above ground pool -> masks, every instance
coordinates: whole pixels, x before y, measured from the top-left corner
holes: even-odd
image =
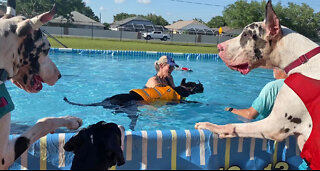
[[[62,73],[62,77],[55,86],[45,86],[41,92],[36,94],[29,94],[8,82],[6,83],[15,105],[15,109],[12,113],[12,134],[9,138],[14,138],[36,123],[39,118],[70,115],[82,118],[84,123],[83,128],[102,120],[123,125],[126,129],[123,147],[123,153],[126,163],[122,166],[114,166],[110,170],[205,170],[249,170],[253,169],[262,170],[280,169],[284,170],[291,169],[296,170],[302,161],[295,137],[289,137],[282,142],[277,142],[265,139],[245,138],[219,139],[218,136],[207,130],[194,130],[194,123],[207,121],[219,124],[250,122],[223,109],[227,106],[238,108],[248,108],[266,83],[273,80],[272,70],[257,69],[245,76],[226,67],[216,54],[176,54],[160,52],[99,51],[72,49],[52,49],[50,55]],[[154,63],[163,54],[172,55],[179,66],[190,68],[194,72],[174,71],[173,76],[177,86],[184,77],[189,81],[200,81],[204,87],[204,93],[190,96],[187,100],[200,102],[171,105],[155,106],[141,106],[138,112],[130,115],[109,109],[105,109],[101,106],[95,107],[86,107],[70,105],[63,100],[65,96],[71,101],[84,104],[100,102],[106,98],[121,93],[127,93],[132,89],[142,88],[148,79],[155,74]],[[70,170],[74,155],[62,148],[75,133],[64,129],[60,129],[54,134],[48,134],[37,141],[9,168],[13,170],[21,169],[40,170]],[[130,130],[129,124],[132,118],[137,119],[134,131]],[[125,112],[132,114],[132,109]]]
[[[9,82],[6,83],[12,98],[15,104],[15,109],[12,113],[12,133],[22,133],[27,128],[35,124],[38,119],[45,117],[70,115],[82,118],[84,123],[83,127],[90,125],[102,120],[109,122],[114,122],[124,126],[128,131],[131,120],[125,113],[118,113],[112,110],[101,107],[84,107],[71,105],[65,102],[62,98],[66,97],[71,101],[84,104],[100,102],[106,98],[121,93],[127,93],[132,89],[142,88],[149,78],[155,74],[154,62],[158,57],[148,57],[129,55],[94,54],[51,53],[51,58],[60,70],[62,77],[55,86],[45,85],[40,93],[34,94],[30,94],[18,88]],[[224,108],[228,106],[236,108],[248,108],[266,83],[273,80],[272,70],[261,69],[257,69],[245,76],[235,71],[230,70],[222,61],[216,58],[180,58],[176,57],[174,61],[182,67],[188,67],[194,72],[174,71],[173,76],[177,86],[183,78],[187,78],[187,81],[200,81],[204,86],[204,93],[189,96],[187,100],[201,102],[197,104],[189,103],[185,104],[158,106],[143,106],[139,108],[138,116],[135,130],[169,130],[173,129],[178,130],[193,129],[195,123],[206,121],[221,124],[240,122],[248,122],[248,121],[233,114],[224,111]],[[64,132],[67,130],[58,130],[58,132]]]

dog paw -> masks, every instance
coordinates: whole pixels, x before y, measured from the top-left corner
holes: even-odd
[[[82,123],[82,119],[75,117],[70,116],[61,117],[64,119],[67,121],[68,121],[66,127],[71,130],[75,130],[82,126],[83,122]]]
[[[195,124],[195,129],[205,129],[210,131],[216,133],[215,130],[215,128],[217,125],[207,122],[200,122]]]
[[[196,123],[195,128],[196,129],[205,129],[210,131],[219,135],[219,138],[229,138],[237,136],[237,135],[235,131],[235,126],[230,124],[228,125],[218,125],[207,122],[199,122],[201,123]]]
[[[237,136],[237,134],[235,130],[235,126],[230,124],[226,125],[220,126],[219,130],[220,128],[220,130],[218,134],[219,136],[219,138],[232,138]]]

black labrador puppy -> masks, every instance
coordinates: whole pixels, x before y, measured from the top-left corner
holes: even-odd
[[[162,105],[167,104],[190,103],[199,103],[197,102],[184,100],[187,96],[198,93],[203,93],[204,89],[201,83],[190,82],[186,82],[186,77],[181,82],[180,86],[173,88],[169,86],[152,88],[140,89],[131,90],[129,93],[123,94],[118,94],[107,98],[101,102],[89,104],[82,104],[71,102],[64,96],[64,100],[68,103],[73,105],[84,106],[102,106],[106,109],[115,109],[114,113],[127,113],[129,118],[131,119],[130,128],[133,131],[138,117],[137,113],[139,112],[138,107],[139,105],[152,104]]]
[[[75,155],[72,164],[71,170],[106,170],[117,164],[119,166],[123,165],[125,162],[123,155],[123,152],[121,148],[122,142],[124,138],[124,128],[122,127],[119,128],[117,124],[111,123],[107,123],[103,121],[99,122],[82,129],[67,142],[63,148],[67,151],[72,151]]]

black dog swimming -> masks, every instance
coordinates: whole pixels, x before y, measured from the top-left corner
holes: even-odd
[[[67,151],[72,151],[75,155],[72,164],[71,170],[107,170],[113,166],[117,164],[119,166],[123,165],[125,162],[123,154],[121,147],[124,140],[124,128],[117,125],[113,123],[107,123],[103,121],[99,122],[82,129],[67,142],[63,148]]]
[[[127,113],[129,118],[131,119],[130,128],[133,131],[138,117],[138,106],[149,104],[154,105],[152,104],[163,105],[167,104],[190,103],[198,103],[193,101],[186,101],[185,98],[192,94],[203,93],[204,89],[202,84],[199,82],[198,84],[194,82],[186,82],[185,77],[181,82],[180,86],[173,88],[169,86],[161,87],[150,88],[140,89],[135,89],[126,94],[118,94],[107,98],[101,102],[97,103],[87,104],[82,104],[71,102],[65,97],[64,100],[68,103],[73,105],[84,106],[102,106],[106,109],[114,109],[116,113]]]

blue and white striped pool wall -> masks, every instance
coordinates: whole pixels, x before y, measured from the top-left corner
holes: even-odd
[[[285,170],[289,169],[293,170],[297,170],[299,165],[302,161],[299,155],[300,151],[297,145],[295,137],[290,137],[282,142],[277,142],[263,139],[247,138],[219,139],[217,136],[208,131],[198,130],[159,130],[155,131],[126,131],[125,142],[123,151],[126,162],[123,166],[110,168],[113,170],[148,170],[152,169],[163,170],[204,170],[208,169],[213,170],[232,170],[236,169],[255,170],[253,169],[263,170],[280,169]],[[74,134],[72,133],[62,133],[58,134],[50,134],[42,138],[32,145],[30,149],[19,158],[9,169],[22,170],[28,169],[37,170],[67,170],[71,168],[73,153],[64,151],[63,146]],[[164,55],[170,55],[176,59],[215,60],[220,60],[218,54],[190,54],[159,52],[126,51],[112,50],[91,50],[60,48],[52,48],[51,53],[97,54],[116,56],[130,56],[148,58],[148,57],[155,58]],[[10,138],[17,137],[11,134]]]
[[[263,139],[245,138],[220,139],[209,131],[201,130],[158,130],[156,131],[127,131],[124,142],[124,147],[123,151],[126,162],[123,166],[113,166],[112,170],[174,170],[227,170],[238,169],[253,170],[290,169],[297,170],[298,166],[301,162],[300,153],[295,137],[290,137],[283,141],[278,143],[274,141]],[[63,146],[74,134],[72,133],[62,133],[58,134],[50,134],[42,138],[32,145],[28,152],[23,154],[9,169],[20,170],[30,169],[35,170],[67,170],[71,168],[73,153],[64,151]]]
[[[103,55],[120,56],[125,56],[144,57],[149,58],[149,57],[153,58],[157,58],[163,56],[163,55],[170,56],[176,59],[185,59],[189,60],[193,59],[198,60],[219,60],[220,58],[218,54],[206,54],[184,53],[178,53],[164,52],[144,51],[134,51],[114,50],[97,50],[81,49],[61,48],[51,48],[50,51],[52,53],[63,53],[84,54],[84,55],[91,54],[99,54]]]

